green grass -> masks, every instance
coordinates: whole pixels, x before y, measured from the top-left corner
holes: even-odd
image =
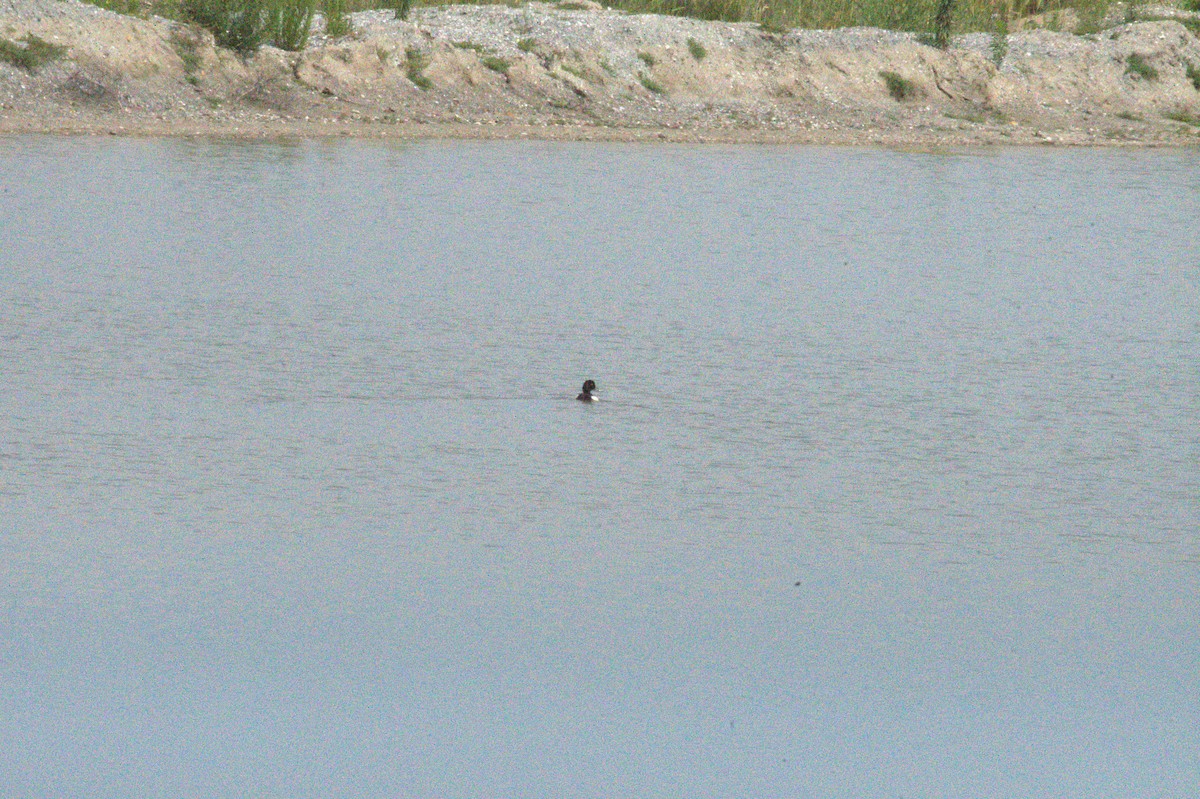
[[[648,90],[656,94],[666,93],[664,87],[650,77],[644,74],[639,74],[638,78],[640,83]]]
[[[916,85],[902,76],[895,72],[889,71],[881,71],[879,74],[886,84],[889,93],[896,101],[900,102],[917,95],[918,89]]]
[[[1182,110],[1167,112],[1162,115],[1167,119],[1187,124],[1194,127],[1200,127],[1200,117]]]
[[[268,9],[264,0],[184,0],[181,6],[181,14],[184,19],[197,24],[212,32],[218,45],[234,50],[244,55],[255,51],[268,40],[267,21],[266,17]]]
[[[522,52],[531,53],[536,49],[537,43],[536,39],[532,38],[523,38],[517,42],[517,48]]]
[[[194,85],[199,81],[196,75],[202,65],[202,61],[197,51],[198,43],[195,39],[185,36],[176,31],[171,34],[170,43],[182,62],[186,80]]]
[[[703,44],[694,38],[687,38],[687,45],[689,52],[696,61],[702,61],[707,55],[707,51]]]
[[[1008,22],[1004,15],[998,15],[994,29],[991,33],[991,39],[989,47],[991,59],[997,68],[1001,66],[1008,52],[1008,43],[1009,27]]]
[[[316,7],[316,0],[180,0],[176,16],[182,20],[200,25],[212,32],[218,45],[249,55],[265,44],[272,44],[286,50],[298,51],[306,47]],[[330,5],[344,0],[326,0],[327,21],[331,19]]]
[[[953,13],[956,5],[956,0],[938,0],[933,21],[935,45],[938,49],[947,50],[949,47],[952,30]]]
[[[307,44],[316,7],[316,0],[289,0],[274,4],[271,14],[272,41],[279,48],[294,52],[303,50]]]
[[[1190,18],[1175,18],[1173,21],[1180,23],[1194,35],[1200,38],[1200,19]]]
[[[656,63],[655,57],[650,53],[646,51],[640,51],[638,54],[638,58],[649,67],[653,67]]]
[[[1142,56],[1134,52],[1128,56],[1126,60],[1126,70],[1125,74],[1140,79],[1150,81],[1154,81],[1158,79],[1159,75],[1158,71]]]
[[[481,63],[487,68],[491,70],[507,76],[510,65],[508,61],[499,57],[490,55],[486,55],[481,58]]]
[[[1194,64],[1188,61],[1186,69],[1186,76],[1191,81],[1194,88],[1198,91],[1200,91],[1200,67],[1198,67]]]
[[[412,0],[377,0],[382,8],[389,8],[393,10],[397,20],[406,20],[411,9],[412,4]]]
[[[1143,121],[1142,117],[1131,112],[1123,111],[1115,114],[1114,116],[1123,120],[1140,122]]]
[[[84,0],[88,3],[113,12],[129,16],[140,16],[142,13],[142,5],[141,0]]]
[[[484,55],[486,52],[486,48],[482,45],[467,41],[452,42],[452,44],[455,48],[467,50],[473,50],[480,55]]]
[[[413,84],[424,91],[431,89],[433,84],[431,80],[422,73],[428,67],[429,61],[428,57],[417,48],[409,48],[405,50],[406,58],[406,76]]]
[[[31,33],[23,37],[24,46],[18,43],[5,39],[0,39],[0,60],[5,61],[31,73],[35,72],[44,65],[61,58],[66,54],[68,48],[48,42]]]
[[[351,25],[347,15],[347,8],[345,0],[323,0],[322,8],[326,24],[325,32],[328,37],[337,38],[348,35],[351,30]]]

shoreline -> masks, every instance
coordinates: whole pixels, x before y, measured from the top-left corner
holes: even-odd
[[[1078,138],[1023,127],[1006,134],[950,135],[940,132],[919,134],[903,131],[861,131],[851,130],[777,131],[752,129],[723,131],[677,129],[568,126],[549,127],[518,123],[492,124],[466,123],[404,123],[385,125],[367,123],[274,121],[248,123],[166,122],[129,116],[85,122],[53,123],[0,119],[0,137],[38,136],[221,139],[236,141],[262,141],[344,139],[384,141],[427,141],[431,140],[585,142],[608,143],[650,143],[722,145],[881,147],[892,149],[932,150],[983,147],[1070,147],[1136,149],[1191,148],[1200,144],[1189,137],[1119,138]]]
[[[295,54],[266,46],[247,59],[216,46],[209,32],[171,20],[122,16],[75,0],[0,0],[0,28],[11,41],[31,34],[64,49],[61,58],[31,71],[0,61],[0,135],[46,134],[190,137],[258,140],[295,138],[430,139],[487,139],[861,146],[927,149],[990,146],[1185,147],[1200,145],[1200,40],[1176,20],[1123,24],[1089,37],[1034,29],[1008,35],[998,64],[994,40],[987,34],[959,35],[945,52],[925,45],[913,34],[867,29],[767,32],[752,24],[624,14],[598,7],[563,12],[552,5],[423,7],[405,22],[377,10],[352,14],[352,34],[331,40],[318,27],[307,48]],[[1132,72],[1135,57],[1154,77]]]

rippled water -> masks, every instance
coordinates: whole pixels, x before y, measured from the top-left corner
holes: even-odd
[[[1200,779],[1200,158],[1193,152],[984,151],[938,155],[864,150],[507,143],[263,144],[17,138],[0,141],[0,792],[23,796],[837,796],[856,797],[1195,796]],[[572,400],[585,376],[598,380],[602,402],[589,407]]]

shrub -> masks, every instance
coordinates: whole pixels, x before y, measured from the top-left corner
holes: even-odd
[[[688,49],[693,58],[698,61],[702,60],[706,57],[707,53],[706,49],[702,43],[695,39],[689,37],[687,41]]]
[[[184,0],[180,10],[186,19],[202,26],[212,32],[217,43],[245,55],[252,53],[271,38],[277,18],[265,0]]]

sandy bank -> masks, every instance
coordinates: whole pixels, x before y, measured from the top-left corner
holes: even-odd
[[[0,37],[19,42],[29,33],[66,48],[64,57],[32,71],[0,62],[0,132],[67,132],[166,135],[546,138],[557,139],[795,142],[932,146],[1008,143],[1182,145],[1200,144],[1200,41],[1174,20],[1121,25],[1089,37],[1038,30],[1013,34],[999,47],[986,33],[958,37],[946,52],[920,44],[913,35],[870,29],[771,33],[751,24],[731,24],[602,10],[560,10],[551,5],[434,7],[415,10],[410,21],[396,21],[388,11],[355,14],[352,35],[333,40],[318,33],[301,54],[265,47],[248,61],[215,46],[209,33],[160,18],[125,17],[73,0],[0,0]],[[1154,74],[1130,69],[1131,55]],[[882,73],[895,73],[904,83],[890,86]]]

